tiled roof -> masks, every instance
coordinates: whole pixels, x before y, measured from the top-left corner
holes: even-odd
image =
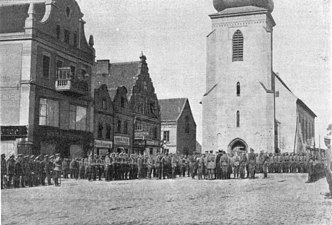
[[[97,61],[97,71],[96,77],[95,86],[97,86],[101,84],[106,84],[108,88],[110,91],[111,98],[113,99],[116,93],[117,88],[123,86],[127,87],[128,94],[128,98],[130,98],[134,86],[137,79],[139,68],[139,61],[128,62],[120,63],[110,63],[108,68],[108,72],[104,71],[106,69],[104,68],[99,68],[101,67],[105,67],[103,63],[101,61]]]
[[[182,112],[186,102],[189,99],[185,98],[176,98],[172,99],[162,99],[158,100],[160,106],[161,116],[161,121],[177,121],[181,113]]]
[[[28,16],[29,3],[23,3],[22,1],[22,4],[8,4],[0,5],[0,33],[7,33],[22,32],[24,31],[25,21]],[[45,3],[35,3],[34,5],[35,15],[35,19],[37,20],[41,20],[45,12]]]

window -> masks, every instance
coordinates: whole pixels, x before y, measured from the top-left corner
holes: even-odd
[[[233,50],[232,61],[243,61],[243,41],[244,41],[242,33],[240,30],[237,30],[234,34],[233,36],[232,45]]]
[[[117,132],[120,133],[121,133],[121,120],[118,120],[117,123]]]
[[[69,19],[71,11],[69,7],[66,7],[66,15]]]
[[[150,111],[153,115],[154,114],[155,106],[155,104],[154,103],[150,103]]]
[[[106,139],[111,139],[111,126],[108,124],[106,124]]]
[[[128,134],[128,122],[126,121],[124,121],[124,134]]]
[[[61,30],[60,29],[60,25],[56,25],[56,38],[59,39],[60,39],[60,34]]]
[[[124,108],[125,104],[125,98],[123,97],[121,97],[121,107]]]
[[[70,31],[65,29],[64,32],[64,42],[68,44],[69,44],[70,38]]]
[[[59,127],[59,103],[58,101],[42,98],[40,98],[39,115],[39,125],[46,126]]]
[[[149,149],[150,153],[149,151],[150,155],[153,155],[153,148],[151,148]]]
[[[157,139],[158,135],[158,129],[159,128],[155,127],[153,129],[153,138],[156,139]]]
[[[103,131],[103,127],[102,123],[99,123],[98,126],[98,138],[102,138],[103,137],[103,133],[102,135]]]
[[[70,66],[71,74],[72,74],[72,78],[75,77],[76,73],[76,67],[74,66]]]
[[[137,118],[135,125],[135,131],[142,131],[142,125],[140,120],[138,119]]]
[[[237,96],[240,96],[240,82],[237,82],[236,88],[236,92]]]
[[[190,129],[189,122],[189,116],[186,116],[185,119],[185,133],[189,133]]]
[[[70,124],[69,122],[70,129],[75,130],[87,131],[87,108],[85,107],[80,106],[70,105]]]
[[[106,110],[107,108],[107,103],[106,99],[102,99],[102,109]]]
[[[59,60],[58,60],[56,64],[57,69],[61,68],[63,64],[63,62]]]
[[[50,57],[45,55],[43,55],[43,77],[49,77],[50,69]]]
[[[241,112],[237,111],[236,116],[236,127],[240,127],[240,113]]]
[[[163,140],[167,141],[168,143],[169,141],[169,131],[164,131],[163,134]]]
[[[77,46],[77,33],[74,33],[73,36],[73,44],[76,48]]]

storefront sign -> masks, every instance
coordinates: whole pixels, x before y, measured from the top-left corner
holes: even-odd
[[[99,148],[107,148],[112,149],[113,143],[112,141],[96,140],[94,142],[94,147]]]
[[[25,126],[1,126],[1,137],[9,137],[22,138],[27,136],[27,127]]]
[[[129,146],[130,145],[130,141],[129,137],[115,136],[114,137],[114,144],[117,145],[125,145]]]
[[[134,145],[137,146],[145,146],[146,144],[145,140],[134,140]]]
[[[143,139],[149,137],[149,132],[147,131],[137,131],[139,132],[135,131],[135,136],[134,134],[136,140],[137,139]]]
[[[160,146],[160,142],[157,140],[146,140],[146,145],[153,146],[158,146],[159,147]]]

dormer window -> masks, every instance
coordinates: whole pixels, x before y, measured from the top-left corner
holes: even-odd
[[[68,44],[69,44],[70,38],[70,31],[65,29],[64,32],[64,42]]]

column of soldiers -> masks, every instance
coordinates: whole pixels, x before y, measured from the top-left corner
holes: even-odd
[[[104,157],[96,155],[90,155],[86,158],[61,159],[59,154],[52,156],[32,156],[19,154],[15,160],[15,155],[11,155],[7,161],[4,154],[1,155],[1,188],[34,186],[45,185],[52,185],[52,179],[55,185],[61,185],[61,176],[65,179],[85,179],[92,181],[105,179],[105,181],[152,178],[161,179],[169,179],[179,177],[187,177],[202,179],[230,179],[232,174],[234,179],[255,178],[255,173],[263,173],[265,179],[268,173],[308,173],[308,182],[312,182],[324,176],[324,159],[319,153],[301,154],[268,154],[261,151],[260,154],[255,154],[252,148],[249,154],[240,151],[233,153],[227,153],[224,151],[219,151],[215,154],[211,151],[204,154],[190,155],[165,154],[149,155],[145,155],[118,153],[114,153],[108,154]]]

